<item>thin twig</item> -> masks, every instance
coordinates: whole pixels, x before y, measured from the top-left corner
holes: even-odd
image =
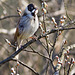
[[[45,19],[46,16],[43,10],[43,22],[45,33],[47,30],[46,31]],[[49,55],[49,49],[47,36],[45,37],[47,48],[47,52]],[[44,0],[42,0],[43,2],[44,5]]]
[[[30,47],[34,50],[32,51],[25,50],[23,51],[35,53],[43,57],[44,58],[48,59],[52,65],[52,66],[55,71],[55,68],[53,64],[53,61],[51,59],[39,52],[38,52],[32,48],[32,46]]]
[[[21,17],[18,15],[8,15],[10,16],[5,16],[2,18],[0,18],[0,20],[3,20],[8,18],[17,17]]]
[[[39,40],[38,40],[44,48],[46,51],[47,49],[44,43]]]
[[[25,50],[23,51],[35,53],[51,61],[53,61],[51,59],[37,51],[32,48],[32,46],[29,47],[34,51],[31,51]]]
[[[66,27],[73,24],[75,25],[75,19],[73,20],[72,20],[66,23],[63,27]]]
[[[45,18],[46,16],[43,10],[43,22],[45,33],[47,31],[46,29]],[[49,52],[49,47],[48,43],[49,45],[49,41],[47,37],[46,35],[45,37],[47,49],[48,56],[50,51]],[[49,63],[50,62],[47,63],[46,74],[47,74]],[[45,1],[43,0],[42,0],[43,1],[43,5]],[[50,56],[49,55],[49,57],[50,57]]]
[[[67,75],[69,75],[70,70],[72,62],[73,59],[71,59],[69,66],[67,73]]]
[[[58,35],[58,33],[56,33],[56,35],[52,48],[49,55],[52,56],[54,49],[56,42]],[[58,30],[59,30],[59,29],[58,28]]]
[[[39,73],[34,70],[34,69],[30,67],[26,64],[19,60],[13,59],[11,60],[16,61],[17,61],[22,65],[32,71],[35,75],[39,75]]]
[[[67,18],[69,18],[70,22],[72,20],[69,16],[67,12],[67,6],[65,6],[66,14]]]

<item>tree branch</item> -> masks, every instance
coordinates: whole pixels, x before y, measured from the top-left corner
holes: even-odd
[[[58,28],[54,29],[52,29],[52,30],[45,33],[46,34],[40,35],[37,39],[37,40],[35,39],[33,39],[28,42],[22,46],[20,47],[22,48],[20,48],[16,51],[10,56],[5,59],[4,60],[0,62],[0,66],[7,62],[11,60],[22,51],[31,44],[38,40],[38,39],[40,39],[46,36],[47,35],[52,34],[50,33],[54,33],[58,31]],[[59,28],[59,31],[68,30],[75,29],[75,27],[72,27],[68,28]]]
[[[22,62],[22,61],[14,59],[12,59],[13,61],[17,61],[22,65],[32,71],[35,75],[39,75],[39,73],[37,72],[32,68],[28,66],[26,66],[28,65]]]
[[[5,16],[1,18],[0,19],[1,20],[3,20],[8,18],[17,17],[21,17],[18,15],[8,15],[10,16]]]

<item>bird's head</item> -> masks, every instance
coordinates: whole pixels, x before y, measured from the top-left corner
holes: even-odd
[[[36,8],[37,7],[32,4],[29,4],[26,8],[24,12],[25,15],[29,15],[28,14],[34,17],[37,15],[38,11],[38,9]]]

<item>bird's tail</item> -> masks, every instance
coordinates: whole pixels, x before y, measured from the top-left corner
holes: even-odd
[[[18,61],[19,57],[19,54],[15,56],[15,60],[16,58]],[[19,49],[19,46],[17,46],[16,51]]]
[[[17,46],[16,51],[21,47],[23,41],[22,40],[20,41],[19,39]],[[18,56],[17,54],[15,58],[18,60],[19,58],[19,53]]]

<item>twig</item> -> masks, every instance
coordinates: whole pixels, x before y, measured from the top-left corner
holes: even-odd
[[[72,61],[72,58],[69,65],[69,67],[67,73],[67,75],[69,75],[70,70]]]
[[[46,56],[34,50],[32,51],[25,50],[23,51],[31,52],[35,53],[43,57],[44,58],[48,59],[52,65],[52,66],[55,71],[55,68],[53,64],[53,61],[49,58]],[[32,48],[32,47],[31,46],[31,48]]]
[[[72,64],[69,72],[69,75],[73,74],[74,75],[72,72],[73,69],[74,71],[75,65],[75,64]]]
[[[62,64],[59,63],[57,63],[56,68],[55,66],[56,70],[54,74],[57,73],[59,72],[57,71],[59,71],[61,67],[63,62],[64,62],[65,52],[66,54],[67,50],[69,50],[75,48],[75,44],[68,46],[62,50],[62,53],[59,60],[61,63]],[[69,75],[70,70],[73,58],[72,60],[72,57],[69,65],[69,68],[67,72],[67,75]]]
[[[67,12],[67,6],[65,6],[66,14],[67,18],[69,18],[70,22],[72,20],[69,16]]]
[[[29,51],[25,50],[23,51],[31,52],[35,53],[49,60],[54,70],[55,70],[55,68],[53,64],[53,61],[51,59],[44,55],[40,53],[33,49],[31,45],[29,47],[34,51]],[[48,61],[47,68],[49,64],[49,63]]]
[[[73,20],[72,20],[65,24],[63,27],[70,26],[68,25],[74,24],[75,26],[75,19]]]
[[[38,40],[44,48],[46,51],[47,49],[44,43],[39,40]]]
[[[44,11],[43,12],[43,22],[45,33],[47,30],[46,31],[45,19],[46,15]],[[49,55],[49,49],[47,36],[45,36],[46,43],[47,47],[47,52]],[[43,6],[43,10],[44,8],[44,2],[46,1],[42,0]]]
[[[3,20],[8,18],[17,17],[21,17],[18,15],[8,15],[10,16],[5,16],[2,18],[0,18],[0,20]]]
[[[29,52],[35,53],[51,61],[53,61],[51,59],[44,55],[39,52],[35,51],[32,47],[31,45],[30,48],[32,48],[33,51],[24,50],[24,51]]]
[[[49,55],[52,56],[54,49],[56,42],[58,35],[58,33],[56,33],[56,37],[55,38],[54,43],[51,50]],[[58,30],[59,30],[59,29],[58,28]],[[51,56],[51,58],[52,58],[52,57]]]
[[[46,14],[44,10],[43,13],[43,22],[45,33],[47,31],[45,21]],[[45,37],[46,43],[47,49],[48,50],[46,50],[50,58],[49,52],[50,54],[49,47],[49,41],[46,35]],[[48,60],[46,71],[46,75],[48,70],[49,65],[49,61]],[[46,1],[42,0],[43,6],[42,4],[42,9],[45,9],[44,4],[44,2]]]
[[[35,75],[39,75],[39,73],[34,70],[34,69],[30,67],[26,64],[19,60],[13,59],[11,60],[16,61],[17,61],[22,65],[32,71]]]
[[[9,46],[15,48],[17,48],[12,44],[11,43],[8,39],[4,39],[6,43],[8,43]]]

